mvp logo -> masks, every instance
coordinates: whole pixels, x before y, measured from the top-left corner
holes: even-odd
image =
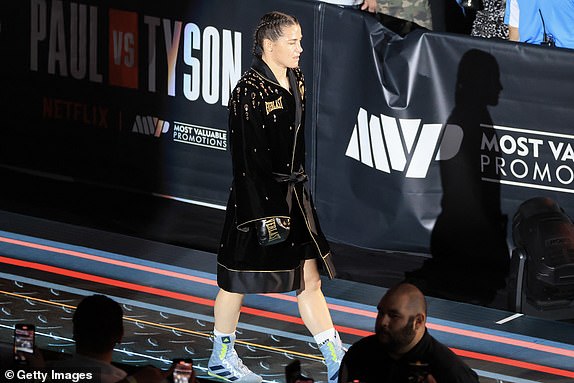
[[[148,135],[152,135],[156,137],[160,137],[164,133],[168,133],[170,125],[169,122],[160,119],[156,117],[150,116],[143,116],[137,115],[132,128],[132,133],[138,133]]]
[[[357,123],[354,127],[352,135],[346,151],[346,155],[380,171],[390,173],[391,169],[395,171],[406,172],[406,178],[425,178],[432,160],[447,160],[454,157],[458,153],[463,137],[463,131],[459,126],[448,124],[421,124],[421,119],[398,119],[381,114],[380,118],[374,115],[369,118],[366,110],[360,108],[357,117]]]

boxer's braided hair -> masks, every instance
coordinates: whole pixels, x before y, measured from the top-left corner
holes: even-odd
[[[282,28],[286,26],[297,25],[299,24],[298,20],[293,16],[277,11],[273,11],[262,16],[258,25],[255,30],[253,39],[254,43],[253,48],[253,54],[257,56],[261,57],[263,53],[263,40],[268,39],[272,41],[275,41],[282,36]]]

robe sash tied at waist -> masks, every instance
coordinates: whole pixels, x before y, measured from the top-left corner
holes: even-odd
[[[308,177],[302,169],[297,172],[293,172],[289,174],[277,173],[273,173],[275,180],[280,183],[288,183],[288,188],[286,197],[286,201],[289,208],[289,212],[291,212],[292,204],[293,192],[297,184],[304,183],[303,188],[303,200],[302,202],[304,206],[305,217],[310,230],[315,234],[318,232],[316,228],[315,221],[312,213],[312,208],[310,196],[306,183],[308,181]]]

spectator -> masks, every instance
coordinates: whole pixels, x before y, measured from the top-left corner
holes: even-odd
[[[423,294],[415,285],[404,283],[391,288],[383,297],[378,306],[378,314],[375,325],[375,334],[362,339],[352,345],[344,357],[341,366],[339,378],[340,382],[358,381],[368,383],[424,382],[429,383],[479,383],[476,373],[472,370],[449,349],[430,336],[426,328],[426,302]]]
[[[123,312],[119,304],[113,300],[103,295],[92,295],[83,299],[78,306],[73,316],[73,335],[75,342],[75,353],[72,358],[52,362],[48,367],[57,368],[96,368],[100,371],[99,382],[104,383],[159,383],[165,380],[171,370],[166,372],[151,366],[143,367],[130,376],[123,370],[111,364],[114,346],[122,341],[123,333]]]
[[[546,33],[552,37],[556,47],[558,47],[574,49],[574,0],[553,0],[551,1],[540,1],[540,8],[541,12],[546,28]]]
[[[345,6],[356,6],[363,10],[371,12],[376,12],[377,4],[377,0],[320,0],[320,1],[328,3],[340,5]]]
[[[448,32],[466,35],[470,35],[472,31],[473,23],[476,16],[476,12],[480,8],[477,0],[448,0],[443,1],[444,5],[445,29]],[[434,6],[433,13],[436,8],[437,0],[434,0]]]
[[[525,42],[535,44],[540,44],[543,40],[543,31],[542,22],[539,13],[538,0],[530,0],[526,1],[522,0],[506,0],[505,18],[505,22],[509,27],[509,40]]]
[[[414,23],[419,26],[431,30],[433,29],[431,9],[429,2],[429,0],[378,0],[378,6],[377,11],[380,13],[391,16]]]
[[[572,32],[572,25],[574,25],[574,0],[554,0],[550,1],[530,0],[507,0],[507,4],[505,16],[505,21],[509,26],[509,39],[515,41],[556,46],[566,48],[574,49],[574,32]]]
[[[508,39],[508,26],[504,23],[505,9],[505,0],[483,0],[483,8],[477,11],[471,32],[471,36],[487,38],[495,38]]]
[[[345,6],[361,7],[359,9],[374,13],[378,12],[380,14],[405,21],[409,23],[413,23],[417,25],[409,28],[416,29],[416,27],[422,27],[428,29],[432,29],[432,18],[429,0],[318,0],[323,2]]]

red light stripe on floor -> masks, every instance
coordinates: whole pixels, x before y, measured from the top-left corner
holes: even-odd
[[[72,256],[95,261],[157,274],[209,285],[217,286],[216,281],[210,279],[192,276],[185,274],[123,261],[115,260],[82,252],[70,250],[18,240],[0,236],[0,242],[3,242],[25,247]],[[468,330],[459,329],[454,327],[447,326],[430,323],[427,323],[427,327],[434,330],[479,339],[496,342],[569,357],[574,357],[574,351],[525,341]],[[351,314],[373,318],[377,316],[376,312],[366,310],[356,309],[345,306],[333,304],[328,304],[329,308],[333,310]],[[283,294],[275,294],[259,294],[264,296],[287,301],[296,302],[296,297]],[[354,329],[341,326],[339,331],[360,336],[366,336],[358,334],[366,333],[362,330]],[[167,293],[178,294],[172,292]]]
[[[214,306],[214,301],[207,299],[170,291],[131,283],[74,271],[37,263],[9,258],[0,256],[0,262],[22,267],[30,268],[51,273],[113,286],[120,287],[125,289],[148,293],[194,303],[210,306]],[[513,366],[530,370],[537,371],[560,376],[570,377],[574,377],[574,372],[554,368],[516,360],[452,348],[453,352],[460,356]],[[249,314],[299,324],[303,324],[301,318],[251,308],[247,307],[243,307],[241,311]],[[371,335],[371,332],[364,331],[341,326],[336,326],[339,332],[362,336],[360,337]]]
[[[52,246],[38,244],[31,242],[14,239],[0,236],[0,242],[3,242],[44,251],[52,252],[94,261],[133,269],[157,274],[209,285],[213,286],[217,286],[216,281],[210,279],[192,276],[185,274],[123,261],[116,260],[94,255],[88,253],[64,249]],[[376,318],[376,313],[365,310],[355,309],[340,305],[328,304],[330,309],[347,313],[352,314]],[[281,294],[260,294],[260,295],[272,297],[272,298],[287,301],[296,302],[297,298],[292,296]]]
[[[128,262],[111,259],[86,253],[77,251],[63,249],[51,246],[43,245],[25,241],[17,240],[0,236],[0,242],[3,242],[44,251],[53,252],[76,257],[114,265],[148,272],[172,277],[215,286],[217,283],[213,280],[205,278],[191,276],[186,274],[165,270]]]
[[[501,357],[478,353],[470,351],[452,348],[451,349],[454,353],[460,356],[475,359],[506,365],[512,366],[528,370],[532,370],[554,375],[574,378],[574,371],[569,371],[540,365]]]
[[[207,299],[161,289],[131,283],[84,273],[47,265],[26,261],[13,259],[0,256],[0,262],[17,266],[34,269],[55,274],[62,275],[78,279],[119,287],[130,290],[149,293],[155,295],[164,296],[185,301],[209,306],[213,306],[214,301]]]
[[[28,261],[19,260],[0,256],[0,262],[17,266],[34,269],[55,274],[62,275],[74,278],[122,288],[124,289],[146,293],[204,305],[214,307],[214,300],[208,299],[171,291],[122,281],[75,271]],[[261,310],[244,306],[241,311],[245,313],[286,322],[298,324],[304,324],[300,318],[288,315]],[[336,326],[337,330],[340,332],[362,337],[369,333],[362,330],[341,326]]]
[[[527,348],[539,351],[561,355],[569,357],[574,357],[574,351],[550,346],[543,345],[525,341],[517,340],[505,337],[461,329],[451,327],[427,322],[427,327],[433,330],[445,332],[472,338],[495,342],[520,347]]]

